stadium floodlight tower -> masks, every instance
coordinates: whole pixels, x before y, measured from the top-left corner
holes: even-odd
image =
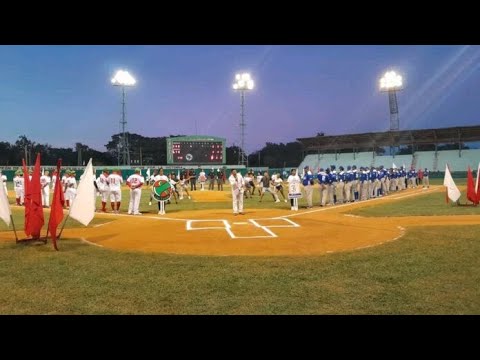
[[[240,149],[239,154],[238,164],[248,166],[248,160],[247,156],[245,152],[245,129],[246,125],[245,120],[245,92],[254,88],[254,82],[250,74],[246,73],[236,74],[235,78],[235,82],[232,86],[234,90],[240,91],[241,97],[241,116],[240,120],[241,140],[241,145]]]
[[[390,131],[399,131],[399,122],[398,105],[397,101],[396,92],[403,89],[403,82],[402,77],[393,71],[387,71],[384,75],[380,80],[380,91],[388,92],[389,96],[390,116]]]
[[[123,70],[119,70],[111,80],[112,84],[115,86],[120,86],[122,89],[122,117],[120,121],[120,125],[122,130],[122,137],[119,144],[119,164],[126,165],[130,165],[130,157],[128,139],[125,129],[126,127],[125,104],[125,88],[135,86],[136,81],[128,72]]]

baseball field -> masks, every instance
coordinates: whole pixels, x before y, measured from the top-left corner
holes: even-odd
[[[157,202],[148,205],[150,189],[142,190],[141,216],[127,215],[129,192],[123,189],[121,214],[98,213],[88,228],[68,219],[59,244],[60,252],[53,251],[51,244],[16,245],[13,231],[0,224],[0,313],[6,314],[480,314],[480,242],[479,207],[445,204],[445,189],[437,179],[429,189],[410,189],[367,201],[319,208],[318,191],[314,192],[314,207],[308,210],[302,198],[299,211],[290,211],[290,203],[275,203],[268,193],[260,203],[258,195],[244,201],[245,215],[233,216],[230,191],[193,191],[191,197],[166,205],[166,215],[158,215]],[[23,237],[23,208],[11,205],[19,237]],[[461,204],[465,202],[465,182],[458,182],[462,195]],[[10,203],[14,201],[10,190]]]

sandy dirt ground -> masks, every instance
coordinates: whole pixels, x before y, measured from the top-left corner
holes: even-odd
[[[114,249],[180,254],[225,256],[240,255],[271,256],[296,256],[315,255],[366,248],[400,239],[409,226],[460,225],[479,224],[479,219],[477,215],[452,216],[373,217],[369,218],[347,214],[351,209],[372,206],[430,192],[444,190],[443,186],[435,186],[426,191],[421,189],[411,189],[385,197],[362,202],[293,211],[285,209],[245,209],[245,215],[234,216],[231,210],[208,210],[176,212],[164,215],[146,215],[140,216],[105,214],[95,214],[114,221],[88,228],[64,229],[63,238],[79,238],[93,245]],[[13,232],[1,232],[0,241],[14,241]],[[208,198],[209,192],[205,192],[202,197]]]

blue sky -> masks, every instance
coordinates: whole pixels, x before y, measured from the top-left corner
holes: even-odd
[[[147,136],[190,135],[211,135],[225,137],[228,145],[240,144],[240,95],[231,89],[235,72],[246,71],[251,72],[257,87],[246,95],[247,153],[254,152],[267,142],[287,142],[324,131],[327,135],[389,130],[388,95],[378,91],[378,80],[386,70],[394,69],[405,78],[405,89],[398,93],[400,129],[478,125],[478,85],[480,81],[480,46],[345,46],[259,46],[230,45],[160,46],[98,46],[0,46],[0,115],[1,123],[0,140],[13,142],[23,133],[33,141],[72,148],[77,141],[102,151],[113,133],[118,133],[121,113],[121,91],[109,83],[117,69],[127,69],[137,80],[137,85],[127,92],[127,130]]]

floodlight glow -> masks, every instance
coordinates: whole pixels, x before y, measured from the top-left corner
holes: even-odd
[[[254,87],[254,82],[249,73],[244,73],[240,74],[236,74],[235,78],[236,82],[232,85],[234,90],[239,90],[243,91],[248,90],[252,90]]]
[[[131,86],[135,85],[136,81],[128,72],[123,70],[119,70],[112,79],[111,81],[113,85],[118,86]]]
[[[383,90],[392,90],[399,89],[403,86],[403,81],[402,76],[401,76],[397,74],[393,71],[389,71],[385,73],[385,74],[380,80],[380,89]]]

